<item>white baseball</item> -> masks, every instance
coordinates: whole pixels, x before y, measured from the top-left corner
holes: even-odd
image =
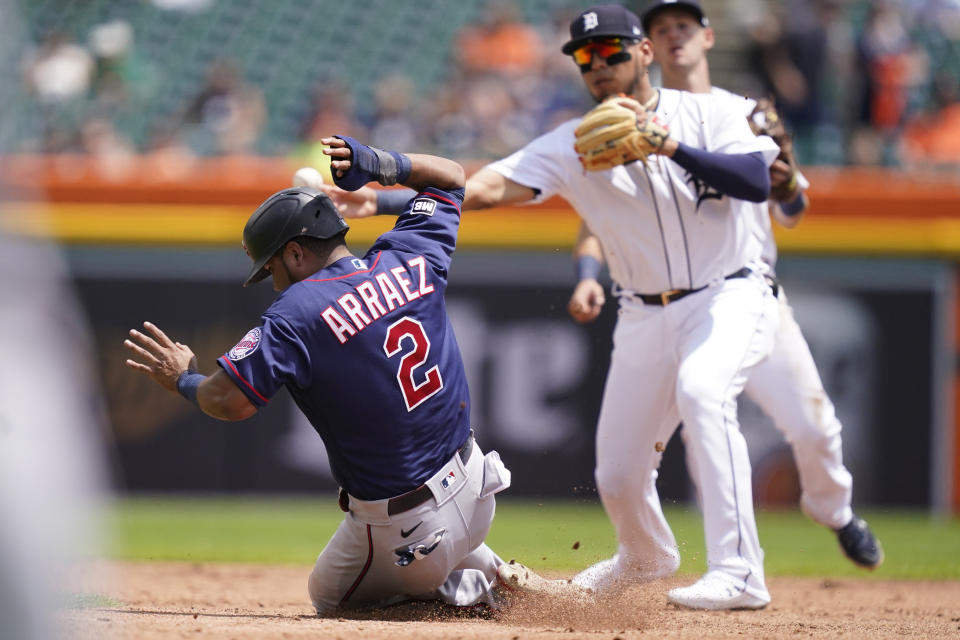
[[[299,187],[318,188],[324,184],[324,179],[321,173],[313,167],[302,167],[295,172],[293,176],[292,183],[293,187]]]

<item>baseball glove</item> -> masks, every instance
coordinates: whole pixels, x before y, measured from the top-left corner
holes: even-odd
[[[765,98],[760,98],[748,118],[748,122],[755,135],[766,135],[772,138],[780,148],[780,153],[771,168],[771,199],[780,202],[789,202],[795,198],[798,188],[798,167],[792,147],[792,138],[786,130],[784,123],[777,111],[772,100]]]
[[[646,162],[647,155],[657,152],[663,145],[669,134],[667,128],[659,122],[654,114],[645,107],[630,98],[617,98],[605,101],[586,114],[575,132],[576,139],[574,147],[585,170],[590,171],[600,171],[639,160]],[[634,102],[640,112],[623,105],[624,101]]]

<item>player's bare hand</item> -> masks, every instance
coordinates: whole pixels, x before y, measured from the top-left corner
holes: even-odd
[[[631,97],[623,95],[615,95],[606,99],[619,105],[630,109],[634,111],[639,115],[643,114],[644,110],[644,105],[639,102],[635,99]]]
[[[659,92],[655,91],[652,96],[646,103],[641,103],[633,97],[622,95],[611,96],[607,99],[620,105],[628,108],[636,112],[639,116],[643,116],[647,113],[651,113],[659,99]]]
[[[339,138],[333,137],[321,138],[321,143],[328,148],[323,149],[323,153],[331,157],[331,170],[336,172],[336,177],[343,177],[352,165],[352,153],[346,142]]]
[[[181,373],[186,370],[196,370],[197,364],[196,356],[188,346],[171,340],[164,332],[150,322],[144,322],[145,333],[132,328],[129,332],[130,338],[124,341],[124,346],[133,353],[136,359],[126,359],[125,364],[130,368],[144,372],[166,389],[176,392],[176,382]]]
[[[771,186],[782,186],[788,183],[795,172],[793,168],[784,159],[776,158],[770,167]]]
[[[787,161],[782,158],[777,158],[770,167],[771,198],[778,201],[783,202],[791,200],[795,197],[799,186],[796,168]]]
[[[329,196],[344,218],[362,218],[377,215],[377,203],[376,190],[368,186],[362,187],[354,191],[347,191],[330,184],[323,184],[318,188]]]
[[[605,296],[603,287],[597,280],[590,278],[585,278],[577,284],[568,304],[568,311],[575,321],[582,324],[591,322],[598,317],[605,302]]]

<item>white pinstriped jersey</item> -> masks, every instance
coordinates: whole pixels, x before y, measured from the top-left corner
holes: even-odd
[[[581,119],[566,122],[506,158],[488,166],[513,181],[538,191],[536,202],[557,194],[567,199],[601,241],[613,280],[625,289],[648,294],[678,288],[696,288],[718,280],[748,264],[759,264],[763,246],[757,228],[757,207],[752,203],[720,195],[667,157],[651,156],[646,166],[639,161],[605,171],[585,172],[573,148],[574,132]],[[656,114],[675,140],[709,151],[731,154],[762,152],[768,165],[775,159],[779,149],[768,136],[754,137],[742,112],[728,100],[715,100],[711,96],[661,89]]]

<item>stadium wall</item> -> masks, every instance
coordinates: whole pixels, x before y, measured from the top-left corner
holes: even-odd
[[[174,314],[165,319],[194,338],[223,350],[252,323],[271,298],[267,290],[249,296],[232,286],[245,269],[238,235],[251,210],[272,192],[287,186],[295,166],[287,160],[245,156],[194,160],[185,168],[155,157],[108,168],[85,157],[18,156],[0,159],[4,228],[25,235],[50,235],[64,242],[100,348],[101,369],[117,437],[122,479],[131,490],[164,488],[238,490],[309,488],[329,483],[316,459],[252,463],[252,454],[271,431],[253,423],[246,447],[217,426],[196,430],[198,418],[143,394],[116,365],[122,333],[148,313],[190,299],[189,316],[210,318],[199,328]],[[960,382],[956,369],[960,310],[955,292],[956,264],[960,254],[960,181],[948,175],[907,175],[882,169],[810,169],[812,209],[797,230],[776,230],[782,253],[780,271],[846,429],[845,454],[858,479],[856,499],[870,503],[926,505],[937,511],[960,510],[960,425],[953,405]],[[609,352],[612,304],[593,327],[576,328],[563,311],[571,280],[568,254],[580,220],[561,199],[536,206],[505,208],[465,215],[449,293],[468,361],[478,415],[488,426],[487,441],[524,462],[518,484],[539,495],[554,484],[540,481],[564,467],[571,471],[565,490],[590,492],[593,424]],[[745,402],[741,414],[751,445],[761,503],[790,502],[796,490],[788,455],[753,407]],[[682,499],[690,495],[677,440],[665,464],[662,492]],[[185,444],[194,453],[177,481],[159,476],[149,461],[183,451]],[[351,245],[364,248],[392,224],[389,217],[352,222]],[[290,443],[306,433],[285,408],[267,421],[289,424],[274,449],[299,450]],[[148,420],[136,407],[145,396],[153,408]],[[564,378],[548,373],[566,367],[572,374]],[[539,386],[517,381],[540,378]]]

